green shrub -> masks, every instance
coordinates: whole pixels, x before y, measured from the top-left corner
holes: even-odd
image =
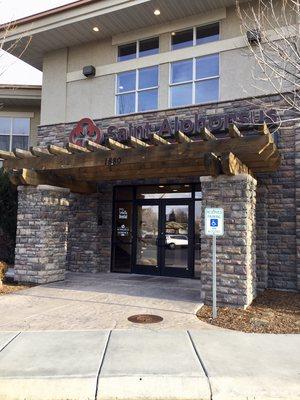
[[[3,168],[0,168],[0,260],[9,264],[13,264],[14,262],[15,236],[16,238],[17,210],[17,192],[16,187],[11,184],[8,175],[4,172]]]

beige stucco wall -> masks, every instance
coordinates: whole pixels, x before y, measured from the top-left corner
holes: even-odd
[[[66,75],[67,71],[68,49],[64,48],[45,55],[43,62],[43,74],[42,91],[41,114],[41,124],[53,124],[63,122],[66,120],[66,108],[67,104],[66,89]]]
[[[252,76],[255,65],[245,54],[245,38],[242,37],[238,18],[235,15],[234,6],[215,15],[225,14],[226,18],[220,20],[220,28],[221,36],[220,41],[208,44],[170,52],[170,32],[160,33],[160,55],[118,63],[116,62],[117,56],[118,40],[120,44],[123,36],[110,38],[103,41],[96,41],[67,49],[62,49],[46,55],[44,60],[41,125],[78,121],[81,117],[101,118],[115,116],[115,83],[116,73],[123,69],[127,70],[144,67],[152,63],[152,65],[159,64],[159,108],[164,109],[169,107],[169,67],[170,57],[178,57],[179,60],[214,52],[220,52],[220,101],[247,97],[258,94]],[[82,74],[82,68],[86,65],[95,65],[97,75],[93,78],[85,78]],[[138,34],[137,38],[149,37],[149,28],[124,34],[129,38]],[[272,88],[265,85],[263,90],[272,94]],[[159,29],[155,28],[150,36],[154,36]],[[199,16],[199,21],[203,21],[203,16]],[[177,24],[182,26],[182,20]]]
[[[19,117],[30,117],[30,132],[29,145],[34,147],[37,143],[37,135],[38,127],[40,124],[40,107],[38,106],[19,105],[17,106],[5,106],[1,107],[0,112],[0,116]]]

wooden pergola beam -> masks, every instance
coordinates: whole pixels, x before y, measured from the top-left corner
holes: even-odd
[[[51,144],[47,146],[48,152],[54,155],[69,155],[71,154],[66,148]]]
[[[178,131],[175,136],[176,136],[177,141],[180,143],[192,143],[193,141],[192,139],[182,132],[180,131]]]
[[[124,144],[110,138],[108,140],[108,147],[111,149],[117,150],[124,149],[122,150],[126,149],[130,149],[130,147],[125,145]]]
[[[233,138],[243,137],[243,135],[235,124],[229,124],[229,135],[232,139]]]
[[[67,143],[66,145],[66,149],[71,153],[73,154],[80,153],[87,153],[90,151],[85,147],[84,147],[71,143]]]
[[[208,172],[207,176],[208,175],[210,175],[214,177],[218,176],[221,172],[221,166],[219,158],[213,153],[206,153],[204,157],[204,162]]]
[[[205,141],[216,141],[217,139],[205,126],[200,132],[200,137]]]
[[[32,154],[33,155],[37,157],[49,156],[51,155],[48,150],[47,148],[44,148],[33,146],[31,148],[30,146],[30,151]]]
[[[17,148],[12,152],[14,152],[15,156],[20,159],[28,159],[36,157],[30,152],[30,151],[22,149]]]
[[[13,152],[9,151],[0,150],[0,159],[9,160],[16,159],[16,155]]]
[[[230,176],[239,174],[243,173],[252,175],[252,174],[248,167],[241,162],[232,152],[228,152],[230,153],[223,153],[221,156],[221,164],[223,173]]]
[[[21,184],[31,186],[46,185],[62,187],[69,188],[72,192],[76,193],[87,194],[95,193],[97,190],[97,186],[95,183],[91,183],[83,181],[76,180],[72,177],[61,177],[54,174],[49,174],[41,172],[38,172],[26,169],[22,169],[17,171],[10,171],[9,174],[10,180],[13,184],[17,185]]]
[[[258,153],[272,142],[266,134],[246,137],[233,139],[229,137],[217,140],[201,141],[195,141],[191,143],[174,143],[169,146],[150,146],[143,152],[141,148],[135,149],[130,148],[114,150],[110,152],[109,157],[120,159],[120,164],[124,170],[130,164],[138,165],[139,163],[152,162],[158,164],[167,159],[171,161],[179,160],[183,165],[193,159],[197,158],[205,153],[213,153],[217,155],[224,153],[233,152],[241,161],[249,166],[254,172],[263,170],[263,166],[268,167],[272,161],[272,157],[279,153],[277,149],[275,153],[270,159],[266,160]],[[98,151],[86,153],[71,154],[65,149],[61,147],[50,145],[50,153],[56,154],[56,157],[34,157],[30,159],[5,159],[4,166],[8,169],[20,169],[25,168],[39,170],[44,170],[75,169],[88,167],[95,168],[105,168],[107,161],[107,151]],[[258,168],[254,168],[257,164]]]
[[[150,145],[146,143],[139,139],[132,136],[130,138],[130,145],[131,143],[132,147],[139,148],[149,147]]]
[[[155,132],[152,136],[152,142],[156,145],[170,145],[171,143],[157,134]]]
[[[92,141],[88,140],[86,143],[86,148],[90,151],[92,152],[97,151],[102,151],[106,152],[107,151],[112,151],[108,147],[101,145]]]

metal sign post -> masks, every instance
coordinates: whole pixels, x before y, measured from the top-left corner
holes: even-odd
[[[216,237],[224,235],[224,210],[221,208],[205,208],[205,234],[213,237],[213,241],[212,250],[212,307],[212,317],[214,320],[217,316],[217,284],[216,277],[217,273],[216,268]]]
[[[212,270],[212,312],[212,317],[213,319],[217,318],[217,306],[216,287],[217,283],[216,285],[216,236],[214,233],[213,238],[213,247],[212,251],[213,255],[212,259],[213,263]]]

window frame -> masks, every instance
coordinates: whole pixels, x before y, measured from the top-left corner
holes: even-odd
[[[214,79],[218,79],[220,83],[220,53],[211,53],[213,54],[208,54],[201,56],[179,60],[174,61],[169,63],[169,78],[168,101],[168,108],[176,108],[185,107],[198,104],[208,104],[212,102],[218,102],[220,99],[220,84],[218,86],[218,99],[213,101],[200,103],[195,103],[196,97],[196,85],[198,82],[210,80]],[[213,75],[208,77],[202,78],[196,78],[196,60],[200,58],[209,56],[217,54],[219,59],[219,71],[218,75]],[[192,80],[183,81],[178,83],[172,83],[172,64],[188,60],[192,60]],[[177,86],[183,85],[186,84],[192,84],[192,103],[179,106],[172,106],[172,87]]]
[[[28,144],[26,148],[27,151],[29,148],[29,142],[31,130],[31,118],[29,117],[19,117],[15,116],[11,117],[10,116],[0,115],[0,119],[2,118],[6,118],[10,119],[10,130],[8,134],[3,133],[2,134],[0,129],[0,136],[9,136],[9,150],[7,151],[12,151],[12,146],[13,138],[14,136],[21,137],[27,137],[28,139]],[[14,134],[13,129],[13,121],[17,119],[27,119],[29,122],[29,129],[28,134],[24,135],[16,134]]]
[[[115,75],[115,115],[118,116],[139,113],[156,111],[160,108],[157,105],[157,109],[152,109],[145,111],[139,111],[138,109],[138,105],[139,93],[142,92],[153,90],[157,90],[157,96],[158,94],[159,89],[160,75],[160,70],[159,65],[152,65],[152,66],[134,69],[120,72]],[[152,68],[153,68],[156,67],[157,69],[157,86],[153,86],[145,88],[139,89],[139,76],[140,70]],[[128,72],[132,72],[130,71],[135,71],[135,89],[130,91],[118,92],[118,75]],[[121,114],[118,113],[118,98],[120,95],[127,94],[132,94],[134,93],[135,95],[135,109],[133,112]],[[158,96],[157,103],[158,103],[159,96]]]
[[[221,25],[219,20],[217,21],[208,23],[194,26],[189,28],[178,29],[178,30],[170,32],[170,51],[175,51],[180,50],[191,47],[197,46],[201,46],[206,44],[208,43],[197,44],[197,28],[205,27],[211,25],[218,24],[219,28],[219,39],[217,40],[220,40],[220,29]],[[173,49],[172,46],[172,32],[176,33],[175,34],[180,32],[187,31],[188,30],[193,30],[193,44],[190,46],[185,46],[181,48],[177,49]],[[208,42],[211,43],[213,42]]]
[[[151,55],[140,56],[140,42],[147,40],[154,39],[158,38],[158,52],[154,54],[155,55],[160,53],[160,35],[155,35],[157,36],[151,36],[140,39],[134,40],[127,43],[124,43],[117,45],[117,49],[116,60],[117,63],[131,61],[135,59],[137,59],[152,56],[154,55],[153,54]],[[119,60],[119,47],[131,44],[133,43],[136,43],[136,56],[131,59],[127,60]]]

